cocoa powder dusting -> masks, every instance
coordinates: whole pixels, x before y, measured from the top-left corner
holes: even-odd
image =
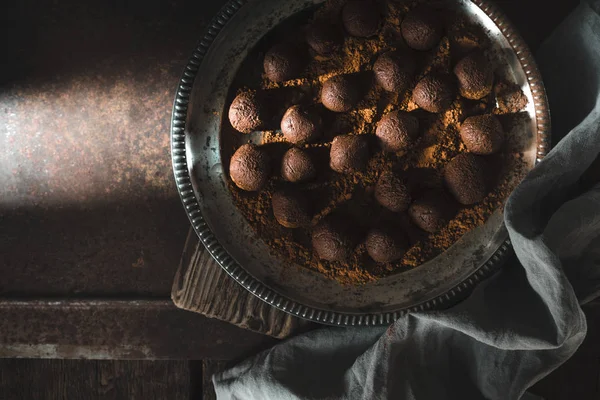
[[[504,150],[490,159],[495,175],[490,177],[490,193],[480,204],[460,209],[448,225],[436,233],[428,234],[413,226],[406,214],[388,212],[374,200],[373,190],[381,172],[391,170],[402,173],[408,180],[413,198],[431,188],[443,190],[442,171],[447,162],[458,154],[466,151],[458,133],[462,121],[472,115],[494,113],[501,117],[508,133],[521,119],[511,117],[526,106],[527,100],[519,88],[505,81],[497,82],[491,96],[479,101],[467,100],[457,96],[450,108],[443,113],[433,114],[420,110],[412,100],[412,89],[399,95],[385,92],[373,82],[372,67],[377,56],[386,51],[405,48],[399,30],[402,18],[415,3],[388,1],[383,5],[385,20],[377,36],[365,39],[346,36],[342,48],[327,57],[311,53],[311,59],[301,78],[280,83],[271,82],[264,77],[249,79],[239,86],[262,90],[268,93],[290,90],[294,99],[284,104],[300,102],[317,105],[322,83],[334,75],[351,73],[365,94],[358,106],[348,113],[334,113],[323,110],[324,135],[319,142],[302,146],[317,162],[318,177],[314,182],[293,184],[311,199],[314,209],[313,226],[332,212],[344,214],[355,221],[357,231],[364,233],[379,222],[391,223],[407,232],[412,245],[402,259],[394,263],[378,264],[369,258],[364,243],[358,246],[350,260],[344,263],[319,260],[311,248],[310,229],[287,229],[278,224],[271,209],[271,197],[274,191],[288,185],[279,175],[281,156],[289,147],[278,130],[264,131],[261,140],[274,159],[273,176],[265,189],[258,193],[243,192],[229,181],[230,190],[240,210],[261,239],[288,265],[294,263],[321,273],[344,284],[361,284],[416,267],[442,253],[469,231],[484,224],[491,214],[501,209],[511,191],[526,171],[519,145],[515,144],[518,135],[508,134]],[[486,50],[490,43],[481,27],[469,25],[458,15],[450,15],[446,35],[434,50],[416,54],[418,67],[412,88],[418,79],[431,72],[452,74],[452,65],[463,55],[475,49]],[[415,147],[405,153],[388,154],[380,150],[374,136],[377,123],[382,116],[393,109],[411,112],[420,120],[420,138]],[[333,172],[329,167],[329,148],[333,137],[340,134],[367,135],[371,142],[372,156],[365,171],[344,175]],[[337,15],[344,2],[340,0],[332,0],[317,10],[312,18],[319,19]],[[235,147],[244,142],[243,135]]]

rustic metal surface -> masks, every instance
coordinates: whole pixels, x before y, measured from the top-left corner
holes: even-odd
[[[76,293],[96,295],[141,294],[167,296],[189,225],[179,204],[170,167],[168,131],[173,92],[188,52],[221,2],[160,1],[96,2],[75,1],[47,2],[25,0],[3,5],[2,15],[11,15],[0,26],[5,45],[0,66],[0,255],[0,295],[64,295]]]
[[[273,1],[231,0],[211,23],[187,65],[177,90],[171,127],[172,160],[178,188],[188,216],[198,236],[218,263],[242,286],[267,303],[301,318],[332,325],[379,325],[388,324],[410,311],[436,309],[450,306],[460,296],[497,270],[510,253],[508,238],[500,210],[491,216],[484,225],[467,233],[443,254],[414,269],[359,286],[342,285],[318,273],[292,265],[281,266],[286,261],[273,255],[263,241],[257,239],[255,233],[238,210],[226,185],[228,155],[221,144],[221,126],[226,107],[225,101],[239,66],[259,40],[270,30],[287,18],[324,0],[288,0],[284,2]],[[457,0],[456,4],[470,20],[484,26],[497,54],[505,54],[506,72],[522,89],[528,100],[528,106],[523,110],[529,121],[518,134],[520,148],[529,169],[550,150],[550,116],[543,82],[528,47],[502,12],[486,0]]]
[[[143,356],[136,348],[159,348],[160,358],[236,358],[266,345],[259,336],[213,320],[167,307],[161,312],[143,302],[123,303],[120,312],[105,301],[75,310],[59,297],[73,295],[119,296],[132,299],[143,294],[168,296],[188,224],[174,188],[169,186],[170,170],[147,182],[142,161],[130,165],[121,159],[119,169],[106,164],[116,162],[110,153],[125,154],[116,142],[135,152],[144,144],[142,135],[166,132],[172,100],[172,92],[189,52],[211,18],[226,1],[156,0],[134,0],[123,3],[78,1],[43,2],[28,0],[3,3],[0,31],[4,40],[0,69],[0,255],[0,292],[5,296],[59,295],[52,306],[3,300],[0,315],[0,353],[7,357],[48,357],[48,346],[58,346],[54,356],[95,358]],[[500,4],[534,49],[577,2],[573,0],[559,2],[550,7],[542,0],[499,0]],[[167,112],[144,116],[146,99],[161,96],[164,100],[152,103]],[[146,149],[146,154],[169,159],[166,151]],[[117,120],[101,109],[112,107],[121,118]],[[213,348],[213,335],[220,335],[224,345]],[[530,18],[544,8],[544,18]],[[119,107],[142,110],[128,114]],[[167,145],[154,139],[154,146]]]
[[[0,358],[17,357],[55,358],[122,359],[237,359],[247,356],[275,343],[273,338],[243,330],[230,324],[177,309],[169,300],[129,300],[117,301],[95,300],[51,300],[0,300]]]

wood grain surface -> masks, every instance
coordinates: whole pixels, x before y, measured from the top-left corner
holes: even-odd
[[[284,338],[296,333],[310,328],[315,325],[274,308],[251,294],[245,289],[234,281],[214,260],[197,238],[194,232],[190,229],[180,264],[173,283],[172,298],[177,307],[229,322],[240,327],[278,338]]]
[[[190,364],[185,361],[102,361],[80,360],[30,360],[15,359],[11,360],[0,360],[0,399],[7,400],[106,400],[113,399],[146,400],[158,399],[189,400],[192,393],[197,393],[195,399],[201,399],[201,390],[193,389],[195,377],[190,375]],[[201,386],[201,374],[196,378]]]
[[[229,366],[229,363],[221,361],[204,360],[202,363],[202,388],[203,400],[217,400],[216,394],[214,390],[214,386],[212,382],[212,375],[218,372],[222,371]]]

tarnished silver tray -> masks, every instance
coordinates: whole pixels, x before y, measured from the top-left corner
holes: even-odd
[[[198,236],[215,259],[236,281],[256,296],[278,308],[303,318],[334,325],[374,325],[387,324],[410,311],[446,307],[496,270],[509,252],[510,245],[500,210],[496,212],[485,225],[470,232],[443,254],[415,269],[360,286],[344,286],[317,273],[292,265],[284,265],[254,233],[235,205],[226,183],[226,172],[221,161],[221,120],[226,117],[226,100],[229,89],[240,65],[257,42],[270,30],[288,17],[319,4],[322,0],[235,0],[229,2],[215,18],[188,62],[176,93],[171,128],[172,158],[175,177],[184,207]],[[503,14],[486,0],[455,0],[472,19],[486,28],[497,52],[505,58],[509,74],[521,87],[528,100],[528,107],[522,111],[527,114],[529,122],[522,133],[523,151],[529,169],[548,152],[550,132],[548,104],[541,78],[529,49]]]

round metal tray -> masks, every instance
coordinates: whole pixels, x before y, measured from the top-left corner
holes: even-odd
[[[270,253],[266,245],[258,239],[235,205],[226,183],[226,172],[221,161],[220,136],[222,118],[226,118],[226,97],[239,66],[260,39],[283,20],[322,2],[322,0],[266,0],[254,1],[233,0],[226,5],[215,18],[188,62],[176,92],[171,127],[172,160],[177,185],[184,207],[197,234],[215,260],[240,284],[256,296],[276,307],[299,317],[333,325],[374,325],[389,324],[407,312],[447,307],[497,269],[509,251],[510,246],[500,210],[490,217],[485,225],[468,233],[443,254],[417,268],[360,286],[342,285],[319,274],[285,262]],[[528,98],[528,107],[523,111],[529,118],[523,132],[523,151],[529,169],[549,150],[550,119],[547,101],[541,78],[530,51],[505,16],[485,0],[455,0],[470,18],[485,28],[496,50],[506,61],[508,72]]]

